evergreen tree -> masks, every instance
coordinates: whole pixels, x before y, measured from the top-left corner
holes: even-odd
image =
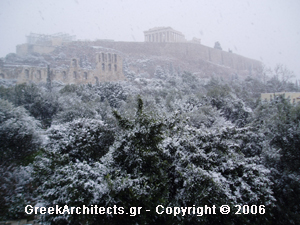
[[[0,160],[0,164],[7,165],[14,163],[20,163],[27,157],[28,157],[39,149],[41,142],[41,137],[39,131],[40,127],[40,123],[28,114],[28,112],[22,107],[14,107],[12,104],[5,100],[0,99]]]
[[[29,113],[22,107],[15,107],[8,101],[0,99],[0,204],[0,220],[15,219],[21,219],[27,216],[24,211],[25,206],[33,203],[31,170],[28,164],[31,163],[38,152],[41,145],[42,137],[40,133],[40,126],[39,122],[29,115]]]
[[[265,134],[265,141],[268,147],[263,152],[265,165],[271,169],[272,173],[272,179],[274,183],[274,195],[277,201],[276,208],[273,209],[274,216],[273,224],[298,224],[300,220],[299,214],[300,210],[299,206],[300,186],[300,169],[299,171],[300,161],[299,155],[300,147],[300,106],[294,106],[286,99],[282,96],[279,96],[269,103],[261,103],[256,110],[255,115],[254,126],[259,127],[259,132]]]

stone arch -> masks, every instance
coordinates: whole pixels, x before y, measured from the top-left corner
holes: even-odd
[[[106,54],[102,53],[102,61],[105,62],[105,55]]]
[[[87,80],[88,78],[88,73],[86,72],[84,72],[84,79]]]
[[[78,74],[75,70],[73,73],[73,77],[74,79],[78,79]]]
[[[117,63],[117,54],[114,54],[114,63]]]
[[[108,70],[111,71],[111,64],[108,64]]]
[[[95,77],[95,84],[98,85],[99,84],[99,80],[98,77],[95,76],[94,79]]]
[[[114,71],[117,71],[117,66],[118,65],[114,64]]]
[[[72,59],[71,63],[72,67],[77,67],[77,59]]]
[[[63,80],[66,80],[67,79],[67,75],[66,71],[64,71],[62,72],[63,78]]]
[[[4,79],[5,77],[4,73],[0,73],[0,78]]]
[[[105,65],[106,64],[102,63],[102,71],[105,71]]]
[[[29,79],[29,70],[27,69],[25,69],[24,73],[25,71],[25,78],[28,79]]]
[[[41,74],[41,70],[37,70],[36,73],[36,77],[39,81],[42,77]]]
[[[111,55],[112,54],[108,53],[108,62],[111,62]]]

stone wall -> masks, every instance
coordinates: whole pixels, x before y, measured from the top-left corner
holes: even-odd
[[[69,66],[65,67],[61,67],[57,66],[53,63],[51,66],[51,80],[69,84],[87,84],[89,83],[94,84],[98,82],[107,81],[113,81],[124,80],[125,78],[123,74],[123,60],[121,56],[114,53],[100,52],[94,55],[95,68],[86,68],[79,66],[79,58],[72,58],[69,62]],[[0,68],[0,79],[16,79],[18,83],[22,83],[31,81],[36,83],[43,82],[47,82],[47,67],[41,67],[26,65],[5,65]]]
[[[47,54],[53,52],[55,50],[55,46],[49,45],[40,45],[26,44],[16,45],[16,53],[19,55],[25,56],[25,55],[34,53],[43,54]]]
[[[62,43],[66,46],[70,45],[89,46],[99,46],[116,50],[126,54],[131,54],[164,56],[175,57],[182,60],[187,61],[196,62],[202,60],[210,62],[219,65],[229,67],[236,70],[248,70],[261,68],[261,62],[238,55],[230,52],[226,52],[221,50],[208,47],[200,44],[192,43],[171,43],[133,42],[122,42],[104,41],[98,40],[100,41],[88,42],[80,42],[80,41],[68,43]],[[26,47],[27,44],[17,46],[17,54],[25,54],[27,49],[27,53],[31,53],[34,52],[42,54],[52,52],[56,47],[42,46],[43,45],[37,46],[37,45],[32,47],[28,46]]]
[[[125,79],[123,72],[123,59],[135,59],[156,57],[160,58],[162,63],[166,59],[172,59],[174,66],[181,67],[185,70],[197,74],[211,75],[216,74],[224,77],[225,79],[231,77],[234,73],[242,77],[252,76],[254,71],[261,71],[262,67],[261,62],[232,53],[212,48],[196,43],[187,42],[183,43],[162,42],[164,43],[144,42],[118,42],[103,40],[96,41],[80,41],[64,42],[60,43],[56,46],[52,45],[43,45],[25,44],[17,46],[17,54],[23,56],[34,53],[42,55],[55,71],[54,74],[55,79],[67,83],[94,83],[97,81],[112,81]],[[23,82],[28,80],[28,75],[30,80],[36,80],[45,81],[45,66],[42,68],[35,67],[30,69],[24,67],[19,75],[18,81]],[[70,63],[74,58],[77,62],[77,66],[73,67]],[[155,68],[148,68],[147,73],[151,74]],[[115,54],[117,54],[117,62],[112,61]],[[138,72],[142,69],[138,67],[132,70]],[[87,67],[82,64],[86,61],[90,64]],[[104,59],[101,54],[106,54]],[[2,76],[6,76],[4,71]]]
[[[208,47],[200,44],[190,43],[166,43],[138,42],[112,42],[94,41],[96,42],[88,43],[96,46],[100,46],[117,50],[123,53],[130,55],[134,54],[137,55],[152,55],[159,56],[174,57],[181,60],[196,63],[202,60],[206,61],[222,66],[228,67],[234,69],[238,71],[243,70],[251,70],[260,69],[262,66],[261,62],[238,55],[233,53],[220,50]]]

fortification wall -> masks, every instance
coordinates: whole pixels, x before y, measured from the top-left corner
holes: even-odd
[[[208,47],[200,44],[192,43],[171,43],[163,42],[165,43],[142,42],[122,42],[104,41],[98,40],[100,41],[88,42],[77,41],[75,42],[65,43],[61,44],[66,47],[71,45],[84,46],[96,46],[113,49],[125,54],[132,55],[146,55],[165,56],[174,57],[185,61],[196,62],[202,60],[210,62],[219,65],[227,67],[234,69],[238,71],[243,70],[249,70],[258,69],[262,67],[261,62],[238,55],[230,52],[226,52],[221,50]],[[34,52],[41,54],[47,54],[54,51],[56,47],[52,46],[32,45],[25,44],[23,45],[17,45],[17,54],[23,55]]]
[[[28,50],[29,45],[27,44],[19,44],[21,45],[17,45],[16,48],[16,53],[21,56],[23,56],[29,53],[29,48]]]
[[[225,78],[237,74],[244,76],[252,75],[254,71],[261,71],[262,66],[261,62],[232,53],[212,48],[196,43],[180,43],[164,42],[160,43],[148,42],[118,42],[101,40],[95,41],[75,41],[58,43],[58,46],[50,45],[40,45],[26,44],[17,46],[17,54],[21,55],[25,55],[29,53],[38,53],[44,56],[47,62],[51,62],[50,64],[56,68],[60,68],[56,79],[69,83],[94,83],[95,80],[102,81],[106,81],[121,80],[125,79],[122,71],[123,67],[122,60],[128,58],[133,58],[138,59],[156,56],[161,58],[161,60],[170,58],[179,66],[183,66],[183,69],[200,74],[212,74],[216,73],[221,75]],[[77,58],[77,68],[70,66],[66,66],[69,59]],[[114,53],[119,57],[117,63],[109,62],[109,57],[113,57]],[[143,72],[152,74],[155,68],[149,68]],[[26,76],[27,71],[24,71],[21,76],[23,80],[27,80]],[[107,54],[104,59],[100,55],[101,63],[97,55],[102,53]],[[140,65],[133,71],[141,71]],[[81,66],[87,62],[88,66]],[[35,79],[33,74],[31,79]],[[37,72],[28,72],[34,74]],[[64,55],[63,59],[60,55]],[[179,65],[181,61],[183,65]]]
[[[241,70],[249,70],[258,69],[262,67],[261,62],[251,59],[232,53],[208,47],[200,44],[192,43],[166,43],[138,42],[114,42],[96,41],[88,43],[89,45],[100,46],[117,50],[126,54],[131,55],[151,55],[173,57],[186,61],[194,62],[196,63],[201,60],[210,62],[219,65],[232,68],[238,71]],[[84,44],[82,41],[77,44]]]

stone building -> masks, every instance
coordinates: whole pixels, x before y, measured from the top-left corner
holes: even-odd
[[[145,41],[146,42],[186,42],[185,36],[180,32],[173,29],[174,28],[168,27],[157,27],[153,28],[148,30],[149,31],[144,31]]]
[[[86,43],[83,45],[75,40],[75,36],[61,33],[52,35],[37,34],[31,33],[27,38],[27,43],[16,46],[16,54],[12,53],[7,55],[4,60],[0,60],[0,79],[12,79],[19,83],[32,81],[37,83],[42,82],[46,82],[49,75],[47,68],[48,64],[51,69],[51,73],[50,80],[70,84],[85,84],[89,83],[94,84],[98,82],[109,81],[115,81],[124,80],[123,69],[123,58],[114,50],[91,45]]]
[[[94,59],[92,63],[93,66],[88,68],[80,66],[79,59],[77,58],[71,58],[69,61],[69,65],[60,66],[54,63],[50,63],[51,71],[50,79],[53,81],[56,81],[69,84],[95,84],[102,81],[113,81],[124,80],[125,78],[122,71],[123,63],[122,57],[114,53],[106,52],[99,52],[94,55]],[[37,82],[35,83],[43,82],[47,82],[48,73],[47,66],[36,66],[16,64],[5,64],[0,67],[0,79],[15,79],[17,83],[32,82]]]
[[[277,97],[278,96],[282,96],[287,99],[292,103],[295,104],[300,102],[300,92],[276,92],[274,93],[261,93],[261,100],[264,101],[271,101]]]

